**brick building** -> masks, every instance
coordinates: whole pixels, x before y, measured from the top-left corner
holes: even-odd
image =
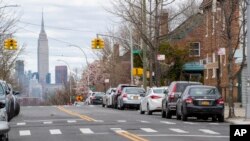
[[[228,72],[227,74],[228,60],[227,62],[229,51],[227,47],[227,40],[225,40],[226,33],[227,29],[225,18],[225,14],[228,10],[222,7],[221,0],[203,0],[200,7],[201,12],[197,14],[190,17],[174,30],[167,35],[163,40],[169,41],[171,45],[176,45],[181,48],[188,48],[190,56],[193,61],[187,62],[184,66],[184,73],[188,74],[192,80],[197,80],[202,79],[204,84],[218,86],[219,82],[224,99],[227,100],[228,88]],[[232,21],[231,32],[232,39],[231,41],[233,46],[237,46],[238,42],[237,42],[239,31],[239,10],[237,7]],[[238,79],[234,83],[234,101],[239,101],[240,97],[239,96]],[[235,62],[233,72],[236,72],[239,68],[239,67]],[[198,79],[193,79],[192,77],[196,78]]]

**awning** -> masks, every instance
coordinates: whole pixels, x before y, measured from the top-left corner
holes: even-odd
[[[184,63],[183,70],[186,71],[203,71],[204,69],[204,65],[199,63],[200,62],[189,62],[185,64]]]

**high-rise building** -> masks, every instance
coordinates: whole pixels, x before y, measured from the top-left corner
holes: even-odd
[[[22,60],[17,60],[15,64],[15,67],[16,75],[19,77],[24,75],[24,61]]]
[[[38,44],[38,71],[39,79],[39,83],[44,84],[46,84],[47,76],[49,73],[49,52],[48,41],[46,33],[44,28],[44,24],[43,13],[42,15],[41,30],[39,35]]]
[[[56,84],[62,84],[66,82],[67,82],[67,66],[56,66],[55,69],[55,80]]]

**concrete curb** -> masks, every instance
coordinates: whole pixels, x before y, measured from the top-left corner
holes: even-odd
[[[250,126],[250,119],[240,118],[231,118],[229,119],[225,119],[225,123],[226,122],[233,124],[249,124]]]

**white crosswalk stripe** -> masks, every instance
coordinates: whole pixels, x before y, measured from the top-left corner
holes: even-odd
[[[220,133],[207,129],[199,129],[200,131],[208,134],[212,134],[216,135],[220,134]]]
[[[199,123],[189,122],[184,122],[182,123],[193,125],[197,124]]]
[[[111,130],[116,131],[123,130],[120,128],[110,128]]]
[[[93,134],[94,133],[91,129],[87,128],[80,128],[80,131],[84,134]]]
[[[17,123],[17,126],[22,126],[27,124],[24,122],[20,123]]]
[[[50,121],[47,121],[43,122],[43,124],[52,124],[54,122]]]
[[[20,136],[30,136],[31,134],[30,130],[20,130],[19,133]]]
[[[54,135],[58,135],[63,133],[59,130],[61,129],[51,129],[50,132],[50,134]]]
[[[151,122],[142,120],[139,122],[144,123],[149,123]]]
[[[170,128],[170,130],[178,133],[188,133],[190,132],[186,131],[180,129],[174,128]]]
[[[173,125],[174,124],[175,124],[177,123],[165,121],[160,121],[161,123]]]
[[[219,123],[208,123],[211,125],[219,125]]]
[[[67,120],[67,123],[76,123],[76,120]]]
[[[155,130],[150,128],[142,128],[140,129],[146,132],[153,133],[159,132]]]
[[[117,122],[121,123],[128,122],[126,120],[117,120]]]
[[[105,122],[102,120],[95,120],[95,122]]]

